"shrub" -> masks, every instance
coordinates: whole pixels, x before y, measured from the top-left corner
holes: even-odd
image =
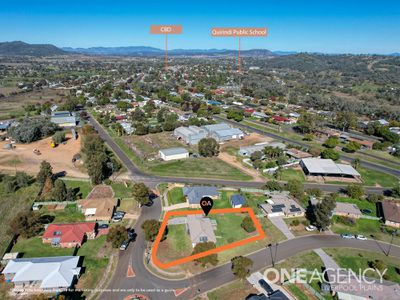
[[[296,219],[291,222],[291,226],[299,226],[300,225],[300,221],[297,219]]]
[[[352,218],[347,217],[343,216],[338,216],[337,218],[337,222],[340,223],[341,223],[348,226],[352,226],[356,224],[355,220]]]

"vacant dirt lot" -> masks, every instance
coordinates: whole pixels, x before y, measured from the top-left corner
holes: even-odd
[[[240,147],[253,145],[257,143],[265,142],[269,142],[273,140],[273,139],[266,137],[256,133],[252,133],[250,134],[245,136],[245,138],[241,140],[237,140],[226,142],[220,146],[221,151],[229,147],[233,147],[238,148]]]
[[[83,172],[83,169],[79,162],[74,164],[71,162],[73,155],[80,152],[80,137],[76,140],[72,139],[70,135],[67,134],[67,141],[65,145],[61,144],[54,148],[50,147],[51,137],[29,144],[15,144],[15,149],[9,150],[4,149],[4,145],[8,142],[0,142],[0,169],[11,171],[24,171],[31,174],[35,174],[39,171],[39,167],[42,160],[48,161],[53,166],[53,173],[66,172],[66,175],[73,177],[88,178],[88,175]],[[41,155],[37,155],[33,153],[33,149],[38,149],[41,153]]]

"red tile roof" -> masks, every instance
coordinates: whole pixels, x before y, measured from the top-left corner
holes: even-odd
[[[89,233],[94,231],[96,223],[94,222],[81,222],[83,223],[63,224],[50,224],[47,228],[42,238],[48,239],[55,238],[60,238],[60,243],[82,242],[85,234]],[[59,234],[55,233],[59,232]]]
[[[291,120],[289,119],[284,117],[278,116],[272,116],[273,119],[279,122],[286,122]]]

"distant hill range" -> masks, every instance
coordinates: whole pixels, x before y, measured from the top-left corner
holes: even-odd
[[[71,53],[75,53],[91,55],[107,55],[114,56],[112,55],[123,56],[163,56],[166,50],[152,47],[138,46],[129,46],[127,47],[102,47],[80,48],[62,48],[63,50]],[[170,56],[228,56],[237,55],[238,51],[237,50],[219,49],[175,49],[167,51]],[[253,49],[249,50],[242,50],[241,53],[242,56],[266,56],[283,55],[281,54],[275,54],[275,53],[265,49]]]
[[[46,56],[65,55],[78,54],[104,56],[163,56],[166,50],[157,48],[144,46],[110,47],[73,48],[69,47],[59,48],[50,44],[30,44],[20,41],[14,41],[12,42],[0,42],[0,55],[5,56],[20,56],[24,55],[31,56]],[[167,51],[170,56],[209,56],[207,57],[235,56],[238,54],[238,50],[222,49],[175,49]],[[292,51],[272,51],[265,49],[252,49],[250,50],[241,50],[241,56],[246,57],[265,57],[280,56],[298,54],[298,52]],[[400,56],[400,53],[388,54],[391,56]]]
[[[11,42],[0,42],[0,55],[7,56],[45,56],[64,55],[68,53],[61,49],[53,45],[49,44],[30,44],[19,41],[15,41]]]

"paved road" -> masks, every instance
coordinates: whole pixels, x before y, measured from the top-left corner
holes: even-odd
[[[258,129],[251,126],[242,124],[216,116],[214,116],[214,119],[224,122],[229,123],[237,127],[239,127],[251,132],[255,132],[259,134],[273,138],[277,140],[304,147],[309,147],[309,145],[305,143],[293,140],[270,132],[266,132]],[[367,168],[385,173],[400,177],[400,170],[396,170],[385,166],[369,162],[361,159],[361,165]],[[354,159],[351,157],[341,153],[341,159],[346,160],[344,161],[352,162]]]
[[[131,173],[134,180],[143,182],[150,186],[154,187],[159,183],[165,182],[180,183],[209,184],[224,186],[239,187],[261,188],[264,184],[262,182],[244,181],[225,180],[217,179],[186,178],[178,177],[165,177],[148,174],[136,167],[126,154],[125,154],[104,129],[94,118],[90,117],[89,120],[98,132],[100,136],[109,146]],[[319,188],[327,192],[337,192],[346,187],[345,185],[310,183],[305,183],[304,185],[306,189],[313,188]],[[387,189],[376,187],[366,188],[367,192],[376,193],[382,193]]]

